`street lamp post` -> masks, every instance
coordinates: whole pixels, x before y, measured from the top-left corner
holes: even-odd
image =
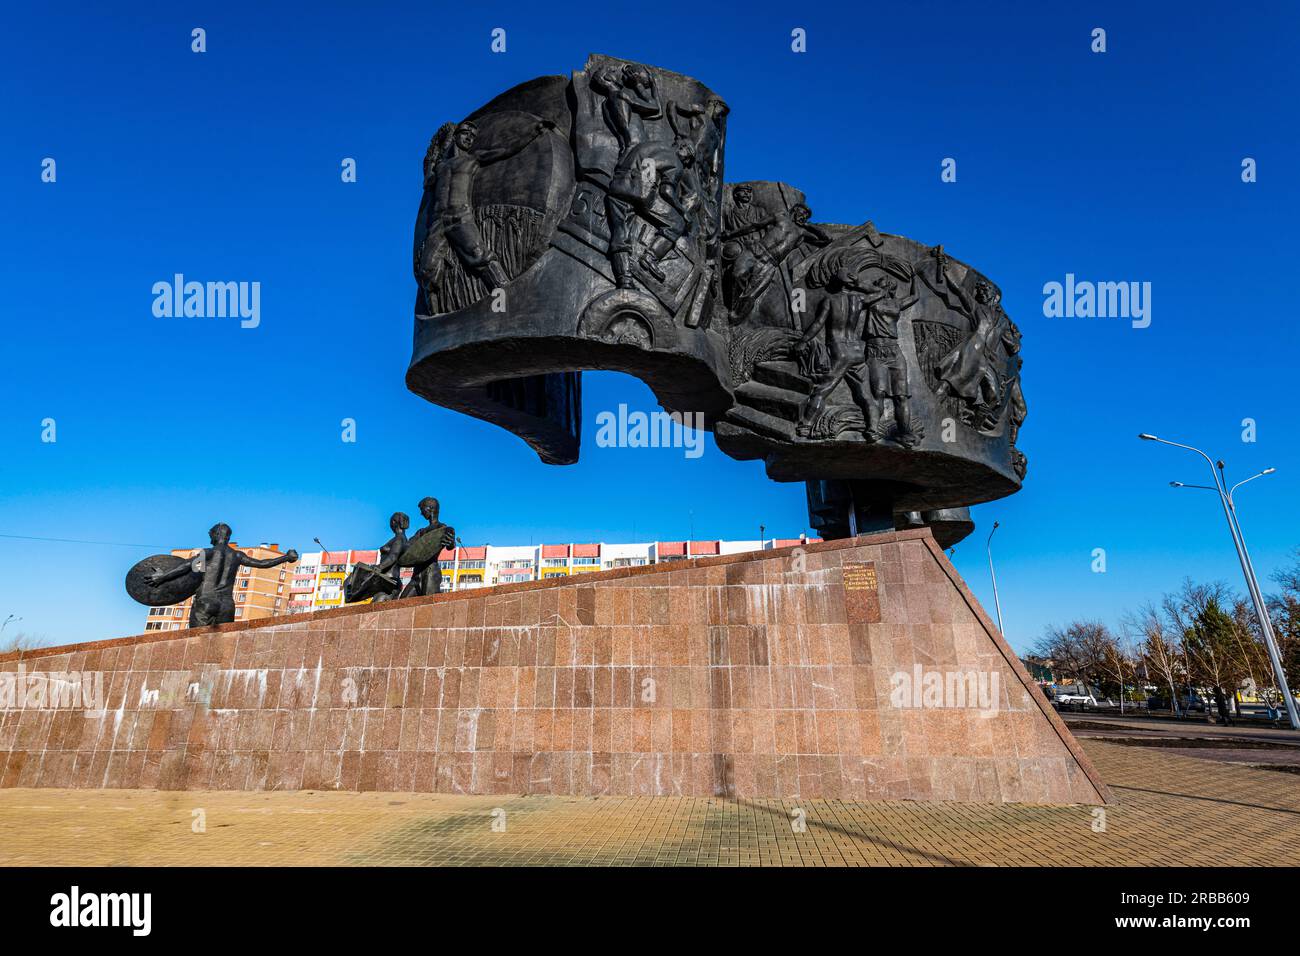
[[[1244,558],[1243,566],[1250,595],[1258,615],[1263,607],[1263,620],[1267,621],[1266,644],[1275,673],[1283,673],[1279,683],[1285,684],[1285,677],[1280,661],[1280,654],[1276,652],[1276,639],[1259,584],[1245,542],[1235,504],[1234,492],[1242,485],[1257,478],[1274,473],[1276,469],[1271,467],[1237,483],[1225,491],[1219,491],[1226,486],[1226,478],[1223,474],[1225,464],[1221,460],[1215,463],[1218,473],[1215,487],[1188,484],[1180,482],[1170,482],[1171,487],[1185,487],[1219,492],[1226,503],[1226,510],[1235,533],[1235,540],[1239,546],[1239,556]],[[1288,708],[1288,716],[1293,718],[1292,701],[1288,686],[1283,692]]]
[[[1196,452],[1204,458],[1210,466],[1214,481],[1214,487],[1190,485],[1171,481],[1173,487],[1193,487],[1215,491],[1220,499],[1247,586],[1261,629],[1277,683],[1283,698],[1292,729],[1300,730],[1300,720],[1278,650],[1270,619],[1244,542],[1231,493],[1245,483],[1276,471],[1272,467],[1234,485],[1229,490],[1225,486],[1222,460],[1217,464],[1204,452],[1194,447],[1162,439],[1147,433],[1141,433],[1138,438],[1153,441]]]
[[[988,558],[995,602],[995,609],[997,614],[999,631],[1005,638],[1002,616],[994,566],[991,551],[991,540],[995,531],[999,528],[999,523],[995,521],[986,542],[986,550],[988,554]]]
[[[1237,533],[1237,538],[1249,577],[1249,584],[1253,589],[1253,595],[1257,608],[1261,609],[1267,623],[1268,640],[1267,645],[1276,672],[1282,675],[1280,679],[1284,686],[1283,691],[1284,698],[1288,705],[1288,715],[1292,721],[1293,729],[1300,729],[1300,725],[1296,720],[1297,714],[1293,698],[1286,683],[1280,653],[1265,602],[1245,540],[1239,517],[1235,507],[1234,491],[1242,485],[1257,478],[1274,473],[1277,469],[1270,467],[1235,484],[1225,492],[1228,510]],[[1219,473],[1221,485],[1226,486],[1226,477],[1224,473],[1224,462],[1220,460],[1216,463]]]
[[[11,613],[0,625],[0,634],[2,634],[5,627],[12,621],[21,621],[22,618]]]

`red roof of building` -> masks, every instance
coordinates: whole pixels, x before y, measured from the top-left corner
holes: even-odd
[[[378,550],[357,551],[355,550],[351,552],[353,562],[359,562],[373,564],[377,562],[379,553]]]
[[[569,545],[550,545],[542,544],[542,558],[549,558],[567,557],[569,552]]]
[[[573,544],[573,557],[598,557],[600,554],[600,545],[596,543],[588,544]]]
[[[321,564],[334,565],[338,565],[347,564],[349,551],[335,552],[326,551],[322,553]]]
[[[686,542],[656,542],[656,548],[658,555],[686,555]]]
[[[467,560],[486,560],[486,546],[471,546],[454,549],[445,549],[440,552],[438,560],[443,561],[457,561],[457,550],[459,553],[459,560],[463,562]]]
[[[689,543],[690,545],[690,555],[718,555],[720,546],[718,541],[693,541]]]

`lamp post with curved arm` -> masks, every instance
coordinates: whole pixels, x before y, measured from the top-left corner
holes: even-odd
[[[986,549],[988,554],[988,558],[995,602],[995,607],[997,615],[999,632],[1005,637],[995,572],[991,551],[991,541],[993,534],[999,526],[999,522],[995,521],[986,542]]]
[[[1172,487],[1189,487],[1214,491],[1218,494],[1229,528],[1270,659],[1276,680],[1282,695],[1292,729],[1300,730],[1300,720],[1281,660],[1271,623],[1245,544],[1236,513],[1232,492],[1247,482],[1276,471],[1271,467],[1226,489],[1222,460],[1216,465],[1206,453],[1195,447],[1159,438],[1143,432],[1139,438],[1193,451],[1202,456],[1210,466],[1215,486],[1188,485],[1180,482],[1171,482]]]

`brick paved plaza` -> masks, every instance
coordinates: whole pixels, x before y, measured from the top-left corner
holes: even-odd
[[[741,800],[660,797],[454,796],[436,794],[17,789],[0,791],[0,865],[715,865],[912,866],[947,865],[1300,865],[1300,791],[1295,774],[1188,757],[1166,749],[1118,745],[1084,737],[1083,745],[1118,801],[1105,809],[1105,832],[1094,832],[1094,807],[1079,806],[986,805],[950,803]],[[795,833],[791,818],[796,808],[805,811],[806,831]],[[192,832],[196,809],[202,809],[207,832]],[[505,831],[493,830],[497,809],[504,811]]]

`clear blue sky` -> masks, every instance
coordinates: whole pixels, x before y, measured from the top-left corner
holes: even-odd
[[[1293,4],[747,4],[743,14],[696,3],[675,14],[650,4],[516,4],[276,4],[10,5],[0,30],[0,95],[6,105],[0,164],[0,306],[4,312],[0,409],[0,533],[134,543],[140,547],[81,546],[0,538],[0,616],[51,644],[139,633],[145,612],[123,593],[124,572],[149,552],[202,543],[213,521],[230,522],[238,542],[373,547],[386,538],[386,516],[435,493],[466,543],[699,538],[795,535],[806,525],[803,485],[769,483],[759,464],[730,461],[711,442],[697,461],[675,451],[595,448],[594,415],[619,403],[656,408],[648,390],[629,376],[587,373],[582,463],[549,468],[506,431],[429,405],[403,388],[412,331],[411,237],[428,137],[515,82],[579,68],[590,51],[638,59],[701,78],[729,102],[728,179],[783,179],[807,191],[817,221],[864,222],[946,248],[996,279],[1024,335],[1027,481],[1020,495],[974,509],[980,528],[954,555],[958,567],[991,610],[984,537],[996,518],[999,581],[1009,637],[1022,650],[1050,623],[1085,616],[1106,619],[1191,577],[1240,583],[1230,542],[1211,494],[1168,489],[1169,479],[1205,482],[1206,466],[1189,454],[1136,441],[1143,429],[1209,448],[1240,478],[1271,464],[1280,471],[1241,492],[1242,517],[1261,575],[1276,569],[1300,541],[1293,503],[1300,464],[1296,416],[1297,313],[1295,292],[1297,7]],[[261,327],[243,331],[234,320],[154,319],[150,287],[179,271],[194,279],[261,281]],[[1120,320],[1043,318],[1041,286],[1070,272],[1083,279],[1152,282],[1152,326],[1139,330]],[[1090,53],[1090,31],[1108,30],[1108,53]],[[491,28],[507,29],[507,53],[490,53]],[[359,182],[340,182],[342,158],[357,159]],[[194,26],[207,29],[208,53],[189,51]],[[1258,183],[1241,183],[1242,158],[1258,160]],[[808,53],[790,52],[792,28],[807,30]],[[943,158],[958,160],[958,182],[940,183]],[[342,418],[357,419],[358,443],[340,441]],[[42,158],[57,160],[57,183],[40,182]],[[42,419],[57,420],[57,443],[41,443]],[[1240,440],[1245,417],[1258,421],[1258,442]],[[1106,549],[1107,573],[1092,573],[1092,549]]]

